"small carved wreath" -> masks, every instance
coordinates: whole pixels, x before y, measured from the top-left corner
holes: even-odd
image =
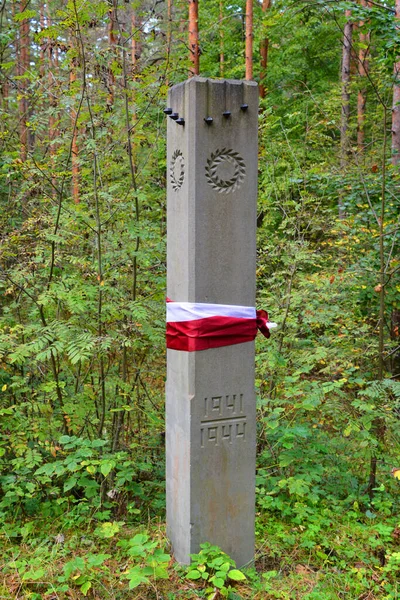
[[[174,190],[177,191],[181,188],[184,180],[185,172],[185,163],[183,155],[181,151],[178,149],[173,152],[170,167],[170,178],[171,184]]]
[[[244,179],[246,172],[244,160],[238,153],[230,149],[223,148],[222,150],[217,149],[209,158],[205,169],[206,173],[206,178],[211,187],[221,193],[227,193],[235,191],[240,186]],[[234,166],[234,174],[230,179],[224,180],[217,176],[218,166],[224,162],[228,162]]]

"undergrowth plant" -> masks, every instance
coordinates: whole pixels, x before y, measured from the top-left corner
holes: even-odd
[[[235,598],[232,582],[241,582],[246,581],[246,577],[242,571],[235,568],[235,562],[225,553],[218,547],[209,543],[200,544],[201,549],[199,553],[191,555],[191,564],[187,568],[185,578],[191,580],[198,582],[204,595],[209,600],[217,598],[219,593],[222,597],[231,598]]]

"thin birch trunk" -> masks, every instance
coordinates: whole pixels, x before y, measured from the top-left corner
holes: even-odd
[[[140,210],[136,178],[135,151],[134,141],[131,134],[135,131],[136,118],[135,107],[135,88],[131,91],[128,84],[130,74],[134,78],[137,73],[141,47],[137,37],[137,17],[133,10],[131,20],[131,68],[129,69],[126,47],[123,41],[123,32],[120,21],[117,22],[120,37],[122,41],[122,83],[124,94],[124,108],[126,124],[127,145],[131,183],[134,195],[135,217],[137,225],[140,220]],[[134,250],[133,263],[132,300],[135,301],[137,297],[138,273],[137,255],[140,244],[140,238],[138,234]],[[120,435],[123,428],[125,413],[121,411],[113,425],[113,430],[112,435],[114,448],[118,448]],[[122,363],[121,367],[122,371],[121,376],[125,384],[129,379],[129,360],[127,347],[124,345],[123,352]],[[130,416],[128,413],[128,422],[127,427],[130,427]],[[169,2],[169,7],[168,12],[172,7],[172,3]],[[130,101],[132,104],[132,110],[130,106]]]
[[[167,0],[167,26],[166,39],[167,43],[166,54],[167,69],[166,85],[169,86],[169,80],[168,76],[169,70],[168,66],[169,64],[171,54],[172,36],[172,0]]]
[[[382,169],[381,202],[379,221],[379,261],[380,265],[379,278],[379,313],[378,336],[378,380],[383,381],[385,374],[385,300],[387,277],[385,255],[385,245],[384,241],[385,235],[386,188],[386,153],[388,138],[387,133],[387,107],[384,105],[383,126],[383,146]],[[380,417],[375,417],[372,423],[370,431],[379,443],[378,447],[372,449],[370,463],[369,482],[367,488],[367,492],[372,503],[377,483],[376,479],[377,471],[377,453],[384,443],[385,431],[385,425],[384,420]]]
[[[116,17],[115,8],[114,6],[109,9],[108,34],[108,41],[111,54],[111,63],[115,57],[115,50],[117,39],[115,34],[116,28]],[[107,84],[108,94],[106,104],[107,102],[107,110],[110,111],[112,110],[114,103],[115,77],[111,65],[108,69],[107,78]]]
[[[131,20],[131,70],[133,80],[137,77],[139,70],[139,62],[142,48],[140,36],[141,28],[141,24],[140,20],[137,16],[135,11],[133,10]],[[132,86],[130,97],[131,107],[132,105],[131,114],[131,126],[134,130],[137,121],[136,106],[136,90],[135,86]],[[130,138],[130,148],[129,150],[130,166],[134,174],[136,174],[136,147],[133,139]],[[128,73],[126,73],[124,81],[125,91],[126,95],[128,92]],[[136,273],[136,264],[133,269]],[[133,260],[136,261],[136,256]]]

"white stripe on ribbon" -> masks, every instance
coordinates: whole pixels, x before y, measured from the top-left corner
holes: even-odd
[[[254,319],[256,318],[256,308],[250,307],[231,305],[200,303],[178,302],[167,302],[167,322],[180,322],[196,320],[215,316]]]
[[[251,307],[232,305],[213,304],[203,303],[175,302],[167,302],[167,322],[180,322],[191,321],[211,317],[228,317],[250,319],[256,319],[256,309]],[[269,329],[277,327],[277,324],[272,322],[266,322]]]

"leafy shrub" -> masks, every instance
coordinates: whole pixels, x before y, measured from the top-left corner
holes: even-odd
[[[215,597],[216,589],[224,597],[228,598],[234,592],[230,582],[246,581],[246,576],[239,570],[234,568],[236,563],[217,546],[206,543],[200,544],[201,549],[199,553],[191,555],[191,564],[187,568],[185,577],[190,580],[197,581],[202,585],[204,592],[210,600]]]

